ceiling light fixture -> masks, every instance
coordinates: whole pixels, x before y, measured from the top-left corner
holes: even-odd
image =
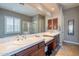
[[[51,13],[47,11],[47,15],[50,16],[51,16]]]
[[[36,7],[41,11],[44,10],[40,7]]]
[[[56,8],[52,8],[52,11],[56,10],[54,9]]]

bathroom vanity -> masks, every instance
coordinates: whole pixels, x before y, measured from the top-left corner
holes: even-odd
[[[6,38],[2,38],[5,39],[15,39],[15,40],[4,42],[6,43],[0,43],[0,55],[3,56],[44,56],[48,54],[49,56],[51,52],[52,54],[52,51],[56,49],[56,48],[60,43],[59,37],[60,33],[58,32],[52,33],[48,32],[45,32],[43,33],[34,34],[30,35],[25,35],[25,38],[27,36],[27,39],[22,39],[22,41],[20,37],[19,39],[21,40],[17,41],[15,37],[12,37],[8,38],[10,37]]]

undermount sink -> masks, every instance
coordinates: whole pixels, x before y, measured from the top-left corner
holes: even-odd
[[[27,38],[29,39],[25,39],[21,40],[22,39],[16,40],[14,41],[13,44],[18,45],[23,45],[29,43],[36,38]]]
[[[43,35],[43,37],[53,37],[50,35]]]

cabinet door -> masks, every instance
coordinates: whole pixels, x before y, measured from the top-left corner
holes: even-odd
[[[57,48],[56,47],[56,40],[54,38],[49,45],[48,45],[50,50]]]
[[[53,26],[53,23],[51,18],[49,21],[48,19],[48,30],[51,30]]]
[[[60,42],[60,37],[59,36],[61,35],[58,35],[54,36],[54,38],[56,41],[57,46],[59,46]]]
[[[44,56],[45,54],[45,42],[44,41],[38,44],[38,56]]]
[[[45,52],[44,47],[43,47],[39,49],[38,52],[38,56],[45,56]]]
[[[33,53],[30,54],[30,56],[45,56],[45,54],[44,47],[43,47],[39,49]]]
[[[53,19],[53,29],[57,30],[58,28],[58,18],[54,18],[56,19]]]
[[[55,49],[56,47],[56,43],[57,45],[56,40],[57,39],[54,39],[52,44],[52,48]]]

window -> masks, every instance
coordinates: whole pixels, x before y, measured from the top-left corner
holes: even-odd
[[[6,15],[5,20],[5,32],[8,33],[12,33],[13,31],[13,18],[8,16],[8,18]]]
[[[30,26],[30,22],[24,21],[23,22],[23,31],[25,32],[29,32]]]
[[[20,32],[20,19],[16,18],[14,18],[14,32]]]
[[[7,16],[5,16],[5,34],[14,33],[19,33],[20,31],[20,19],[15,17]]]

